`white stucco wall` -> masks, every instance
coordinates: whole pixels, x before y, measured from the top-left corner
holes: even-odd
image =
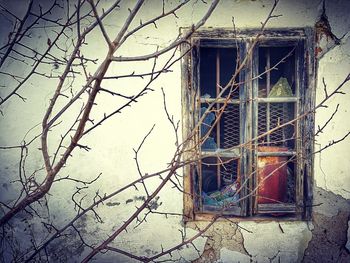
[[[89,152],[76,149],[60,175],[90,180],[102,173],[100,179],[90,187],[85,200],[89,204],[97,189],[103,194],[112,192],[139,177],[135,165],[133,148],[137,147],[146,133],[156,124],[140,153],[140,163],[143,173],[150,173],[166,168],[175,149],[173,132],[164,112],[161,87],[165,90],[168,110],[175,120],[181,120],[181,73],[180,64],[176,63],[172,68],[172,72],[163,75],[151,85],[152,91],[143,96],[130,108],[125,109],[85,138],[81,143],[93,149]],[[279,262],[278,257],[283,262],[296,262],[301,260],[304,251],[312,236],[312,225],[305,222],[290,222],[280,223],[285,233],[281,232],[277,222],[269,222],[259,223],[247,221],[238,224],[253,233],[242,231],[244,246],[250,256],[222,247],[220,259],[224,262],[247,262],[251,259],[258,262]],[[1,108],[5,116],[0,116],[0,145],[18,145],[29,129],[41,122],[45,109],[54,91],[57,81],[34,76],[19,93],[28,99],[24,104],[19,98],[13,98]],[[116,246],[141,255],[151,255],[163,247],[167,248],[181,241],[182,218],[178,216],[165,217],[157,215],[150,215],[146,223],[136,229],[130,228],[112,243]],[[122,56],[140,55],[155,51],[157,46],[164,47],[176,37],[180,27],[187,27],[201,18],[208,6],[200,1],[193,1],[186,7],[177,12],[178,19],[172,16],[157,24],[157,30],[151,25],[129,39],[116,54]],[[350,199],[350,163],[349,159],[350,139],[348,138],[341,143],[315,156],[315,185]],[[266,17],[273,1],[221,1],[221,2],[205,25],[207,27],[231,27],[233,15],[237,28],[257,28]],[[135,196],[145,196],[140,185],[138,193],[131,188],[109,201],[121,204],[112,206],[105,205],[97,208],[104,220],[104,224],[96,224],[91,216],[86,221],[86,236],[96,244],[106,238],[112,229],[114,230],[133,212],[140,201],[135,201]],[[317,93],[317,102],[324,97],[321,79],[324,78],[330,90],[334,89],[349,73],[350,63],[350,42],[345,38],[344,44],[331,50],[319,63]],[[283,15],[267,24],[269,28],[279,27],[312,27],[320,13],[320,1],[297,1],[281,0],[275,13]],[[350,130],[350,122],[348,116],[350,112],[350,92],[337,96],[329,102],[327,109],[322,109],[316,113],[316,125],[322,125],[339,102],[339,111],[331,124],[316,141],[316,149],[326,145],[329,141],[340,138]],[[74,216],[73,204],[70,198],[76,187],[75,182],[57,182],[52,188],[48,197],[50,210],[58,226],[62,225]],[[11,183],[17,173],[19,150],[0,151],[1,201],[7,202],[15,198],[19,185]],[[350,7],[350,1],[327,1],[327,14],[334,32],[338,37],[350,30],[350,19],[347,14]],[[178,213],[182,213],[182,194],[169,185],[161,191],[159,211]],[[146,79],[135,78],[103,81],[103,86],[113,89],[124,94],[132,94],[143,86]],[[87,37],[88,45],[83,48],[83,53],[101,59],[106,55],[106,45],[100,32],[97,30]],[[97,104],[92,113],[92,119],[97,120],[123,102],[124,100],[102,94],[97,97]],[[127,74],[133,72],[146,72],[154,61],[132,63],[113,63],[108,72],[110,74]],[[110,16],[106,21],[106,28],[112,37],[116,34],[134,1],[125,1],[116,15]],[[156,1],[147,1],[132,25],[137,25],[140,19],[145,21],[161,12],[161,5]],[[38,140],[31,145],[27,165],[28,173],[40,168],[43,164]],[[54,129],[50,136],[50,149],[57,145],[57,138],[72,121],[72,116],[80,109],[78,105],[63,117],[64,123]],[[110,253],[99,255],[99,262],[130,262],[129,258]],[[43,32],[33,36],[32,43],[39,51],[45,44],[51,32]],[[198,255],[192,246],[177,252],[187,260],[196,259]],[[156,178],[147,180],[149,190],[155,189],[160,180]],[[40,132],[40,124],[27,134],[25,138],[31,138]],[[199,250],[203,250],[206,238],[202,237],[195,241]],[[1,76],[0,85],[6,85],[11,79]],[[188,227],[187,232],[188,238],[197,232]],[[175,5],[178,1],[166,1],[167,5]],[[162,57],[157,61],[159,65],[167,61]],[[76,87],[80,87],[83,82],[77,78]],[[97,66],[91,66],[88,70],[93,73]],[[111,1],[104,1],[103,5],[108,6]],[[342,89],[346,92],[349,88],[348,84]],[[77,259],[89,252],[85,250]],[[19,66],[8,64],[9,68]],[[126,203],[129,198],[134,201]]]

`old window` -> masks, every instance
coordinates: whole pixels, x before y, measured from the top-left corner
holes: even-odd
[[[314,102],[313,73],[312,44],[310,30],[306,29],[265,32],[255,44],[255,32],[251,31],[235,34],[227,30],[203,30],[192,37],[192,50],[183,56],[183,94],[184,138],[192,136],[190,151],[185,158],[200,159],[185,168],[184,185],[188,194],[184,197],[186,215],[190,218],[199,218],[218,213],[231,216],[273,216],[303,218],[308,216],[311,199],[312,159],[313,135],[313,115],[305,113],[311,110]]]

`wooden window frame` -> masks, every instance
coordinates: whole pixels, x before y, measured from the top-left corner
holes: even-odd
[[[257,136],[257,111],[258,103],[283,102],[291,101],[297,104],[295,116],[299,116],[304,112],[310,111],[315,106],[315,69],[314,46],[314,32],[312,28],[286,28],[282,29],[265,30],[253,50],[252,54],[248,60],[247,65],[240,74],[240,81],[250,79],[244,86],[244,100],[240,94],[240,99],[233,103],[239,103],[241,113],[247,121],[240,127],[241,144]],[[241,60],[246,54],[260,30],[255,29],[233,32],[232,29],[219,28],[217,29],[203,29],[194,33],[190,40],[191,50],[187,42],[181,46],[182,62],[181,66],[182,82],[182,131],[184,140],[191,134],[198,120],[199,84],[199,48],[205,46],[218,48],[240,46],[240,54]],[[250,80],[258,74],[258,47],[267,46],[272,47],[290,45],[295,45],[297,61],[296,91],[295,98],[257,98],[258,86],[258,79]],[[305,117],[296,120],[296,131],[302,139],[297,141],[295,152],[283,152],[277,155],[289,156],[295,154],[298,160],[296,167],[296,198],[295,206],[281,207],[279,211],[284,211],[292,216],[271,218],[275,220],[309,220],[311,216],[313,180],[313,157],[312,153],[314,148],[314,114],[309,114]],[[209,220],[213,218],[214,213],[196,211],[195,206],[194,174],[196,163],[192,163],[184,167],[184,221]],[[239,220],[258,220],[266,218],[265,213],[270,214],[275,210],[267,205],[258,209],[263,212],[257,215],[257,203],[253,196],[242,201],[242,218],[228,214],[224,216]],[[242,148],[240,155],[240,175],[251,174],[257,162],[258,155],[276,155],[276,153],[262,153],[257,151],[257,145],[253,142],[250,147]],[[243,189],[243,196],[252,190],[257,178],[253,176],[247,189]],[[189,150],[195,145],[199,138],[198,133],[188,145]],[[193,152],[189,151],[184,153],[184,160],[189,159],[189,156],[193,156]],[[183,27],[182,31],[191,30]]]

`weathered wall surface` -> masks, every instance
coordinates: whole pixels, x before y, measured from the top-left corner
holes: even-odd
[[[346,140],[315,156],[315,178],[313,220],[309,222],[260,222],[246,221],[235,224],[228,222],[217,222],[204,236],[195,240],[196,248],[189,246],[173,253],[181,261],[212,262],[350,262],[349,228],[350,210],[350,139]],[[165,168],[175,150],[173,133],[163,110],[162,86],[166,94],[167,108],[176,120],[181,120],[181,75],[180,66],[177,62],[172,68],[172,72],[163,75],[151,87],[155,90],[144,97],[83,140],[92,150],[88,152],[76,150],[60,177],[71,176],[90,180],[102,173],[101,179],[91,186],[86,199],[93,197],[97,188],[103,193],[109,193],[123,186],[139,176],[135,166],[133,149],[137,146],[155,122],[155,128],[140,152],[140,161],[143,172],[151,173]],[[17,145],[29,129],[40,122],[55,86],[56,80],[42,80],[35,76],[22,94],[28,99],[25,103],[15,99],[2,108],[4,115],[0,117],[0,145]],[[181,241],[181,229],[189,237],[196,233],[196,223],[191,223],[185,227],[180,216],[166,216],[150,214],[146,223],[135,229],[131,228],[112,243],[117,247],[122,247],[136,254],[150,256]],[[157,45],[164,48],[178,33],[180,27],[188,27],[201,18],[208,6],[201,1],[194,1],[176,14],[180,18],[170,17],[157,24],[157,29],[149,27],[135,35],[118,53],[123,56],[142,54],[155,51]],[[91,215],[78,222],[84,230],[85,238],[97,244],[130,215],[141,202],[145,195],[142,191],[136,192],[132,188],[97,209],[104,219],[104,224],[97,224]],[[273,1],[226,0],[221,2],[207,22],[205,27],[232,27],[232,16],[237,28],[257,28],[266,17]],[[319,61],[317,85],[317,101],[322,100],[324,95],[322,83],[323,77],[330,92],[348,75],[350,67],[350,42],[345,35],[342,45],[334,47]],[[330,101],[328,109],[322,109],[316,113],[316,127],[324,123],[339,103],[339,110],[331,124],[315,141],[316,150],[326,145],[334,139],[339,139],[350,130],[349,114],[350,110],[350,88],[347,84],[344,88],[345,95],[340,95]],[[268,28],[285,27],[313,27],[321,12],[321,1],[281,0],[275,13],[283,15],[269,22]],[[58,226],[73,217],[75,213],[70,197],[76,188],[75,182],[65,183],[58,182],[51,190],[48,199],[51,214]],[[18,168],[19,151],[1,151],[0,156],[0,197],[2,202],[13,200],[15,191],[19,186],[12,183]],[[327,14],[334,33],[339,37],[350,31],[350,1],[327,1]],[[182,193],[175,191],[171,185],[164,188],[154,205],[158,206],[158,212],[182,213]],[[80,245],[77,235],[59,241],[68,243],[64,246],[50,246],[49,252],[62,260],[62,254],[69,261],[75,261],[87,254],[88,250],[72,250]],[[121,63],[111,66],[110,74],[128,74],[149,69],[153,61],[136,63]],[[84,53],[91,53],[102,59],[106,51],[102,36],[97,31],[86,40],[90,44],[84,48]],[[127,7],[132,6],[133,0],[121,5],[119,15],[109,18],[106,23],[108,32],[112,35],[118,29],[128,13]],[[102,95],[98,99],[92,118],[98,118],[115,107],[119,100]],[[117,85],[119,90],[130,94],[141,87],[145,80],[137,78],[131,81],[120,79],[116,82],[106,81],[105,85]],[[43,166],[39,142],[32,145],[28,160],[30,172]],[[140,16],[144,21],[159,13],[161,6],[149,0],[143,8]],[[110,253],[100,255],[98,262],[133,262],[127,257]],[[47,32],[32,37],[38,49],[47,41]],[[157,186],[159,178],[146,181],[150,190]],[[57,145],[56,136],[61,132],[53,130],[50,145]],[[32,136],[41,130],[39,126],[30,131]],[[9,78],[0,78],[0,84],[5,86]],[[205,222],[199,222],[197,226],[204,226]],[[39,226],[33,231],[41,231]],[[160,64],[166,60],[158,59]],[[110,1],[104,1],[107,7]]]

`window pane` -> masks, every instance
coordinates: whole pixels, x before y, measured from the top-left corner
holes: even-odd
[[[294,119],[294,109],[295,103],[259,103],[258,110],[258,135],[265,133],[281,125]],[[276,130],[259,139],[259,145],[266,145],[287,147],[290,149],[294,149],[295,143],[295,132],[294,123],[293,123]]]
[[[216,98],[221,91],[217,89],[216,83],[219,83],[222,88],[226,86],[232,77],[236,70],[237,54],[237,48],[200,48],[200,96],[203,98]],[[239,89],[237,86],[233,86],[231,91],[230,87],[223,93],[222,97],[226,98],[228,95],[230,99],[239,99]],[[237,75],[236,82],[238,79]]]
[[[258,106],[258,128],[257,126],[258,132],[258,136],[259,136],[267,132],[267,104],[265,103],[259,103]],[[269,137],[270,136],[266,135],[265,136],[259,139],[258,142],[259,145],[267,145],[268,140],[269,142]]]
[[[294,103],[270,103],[270,129],[273,129],[293,119],[294,117]],[[270,134],[270,143],[277,146],[287,146],[290,148],[294,148],[294,125],[288,125],[275,131]]]
[[[219,50],[220,56],[220,85],[224,88],[228,83],[230,81],[236,70],[237,56],[237,49],[233,48],[224,48]],[[231,99],[238,99],[239,97],[239,87],[237,86],[233,86],[232,89],[230,96]],[[223,95],[223,97],[227,97],[228,96],[230,92],[230,87]],[[238,75],[235,80],[236,84],[238,80]]]
[[[295,52],[294,47],[259,47],[259,74],[263,74],[259,80],[259,86],[258,97],[286,97],[295,96]]]
[[[271,67],[276,66],[274,65],[278,64],[277,69],[272,70],[271,73],[271,86],[272,86],[277,83],[278,80],[282,77],[287,78],[289,84],[292,88],[293,94],[295,94],[294,90],[295,84],[295,52],[294,47],[270,47],[271,65]],[[277,64],[282,61],[283,59],[283,63]]]
[[[216,118],[215,111],[211,111],[206,114],[206,115],[201,124],[201,138],[207,138],[202,142],[201,149],[204,151],[214,151],[218,148],[217,137],[217,125],[214,125]],[[201,112],[200,116],[202,117],[207,110],[208,104],[202,103],[201,106]]]
[[[280,203],[295,204],[295,191],[296,187],[295,178],[296,165],[295,161],[293,157],[275,156],[269,156],[265,157],[258,157],[258,194],[257,200],[258,204],[273,204]],[[280,149],[270,149],[273,148],[278,148],[276,147],[268,147],[260,147],[258,151],[265,152],[270,152],[278,150],[285,150],[279,146]]]
[[[238,175],[239,171],[238,164],[238,159],[221,158],[213,157],[209,158],[204,158],[202,161],[201,172],[202,170],[202,188],[201,194],[203,205],[206,206],[222,207],[223,205],[227,205],[231,204],[236,205],[240,195],[236,192],[239,188],[239,184]]]
[[[294,162],[289,162],[287,168],[287,189],[285,202],[288,203],[293,203],[294,205],[296,198],[295,200],[296,192],[296,161],[292,161]]]
[[[201,138],[207,136],[205,140],[202,142],[201,149],[204,151],[214,151],[219,148],[223,149],[227,149],[236,146],[240,144],[240,118],[239,105],[231,104],[227,104],[221,116],[221,118],[218,124],[214,125],[216,118],[214,111],[208,113],[204,119],[201,125]],[[208,104],[202,103],[201,110],[201,117],[207,109]],[[223,104],[219,104],[219,107],[223,107]],[[220,138],[218,138],[217,134],[220,134]],[[208,134],[209,130],[211,132]]]
[[[218,190],[217,167],[217,158],[212,157],[214,158],[204,158],[202,161],[202,192],[209,193]]]
[[[216,98],[216,57],[217,49],[215,48],[200,48],[200,91],[200,95],[201,97],[210,98]]]
[[[259,84],[258,97],[266,97],[267,95],[267,75],[270,73],[266,73],[264,72],[268,69],[267,66],[267,61],[268,57],[267,56],[268,48],[262,47],[260,47],[259,50],[259,75],[261,75],[258,82]]]
[[[239,105],[229,104],[228,104],[225,109],[220,121],[220,148],[226,149],[240,144],[240,118]]]

